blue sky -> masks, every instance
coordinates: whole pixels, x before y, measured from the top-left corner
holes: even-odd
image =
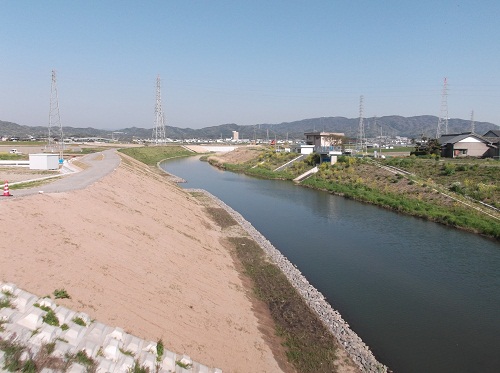
[[[157,74],[162,78],[162,100],[167,126],[199,128],[227,123],[247,124],[274,123],[326,116],[359,117],[359,96],[364,95],[364,116],[404,115],[440,115],[443,78],[448,77],[448,108],[450,117],[469,119],[473,109],[475,120],[500,124],[500,1],[481,0],[469,1],[431,1],[309,0],[155,1],[67,1],[40,1],[0,0],[0,119],[31,126],[48,124],[51,80],[51,70],[56,69],[61,121],[64,126],[118,129],[134,126],[153,128]]]

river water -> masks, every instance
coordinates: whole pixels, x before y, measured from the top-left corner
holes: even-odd
[[[206,189],[236,210],[268,239],[293,263],[342,315],[352,328],[373,351],[378,360],[397,372],[500,372],[500,244],[478,236],[318,191],[297,186],[290,182],[256,179],[244,175],[221,171],[194,157],[173,160],[163,163],[162,168],[188,181],[182,187]]]

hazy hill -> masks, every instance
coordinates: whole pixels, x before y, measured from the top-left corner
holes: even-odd
[[[200,138],[209,139],[232,138],[232,131],[238,131],[241,139],[272,139],[276,138],[303,139],[304,132],[315,131],[341,132],[352,138],[357,137],[359,125],[359,118],[331,117],[321,117],[277,124],[261,124],[242,126],[233,123],[196,129],[172,127],[167,126],[167,137],[174,139],[181,139]],[[386,136],[401,136],[418,139],[423,135],[427,137],[435,137],[438,120],[436,116],[425,115],[412,117],[388,116],[377,118],[364,118],[365,137]],[[139,138],[146,139],[152,137],[152,128],[147,129],[136,127],[132,127],[114,131],[95,129],[90,127],[86,128],[62,127],[65,137],[75,136],[80,137],[101,137],[125,139]],[[17,136],[21,137],[34,136],[47,136],[47,127],[40,126],[36,127],[31,127],[9,122],[0,121],[0,136]],[[471,127],[470,120],[457,119],[455,118],[448,121],[448,133],[458,133],[470,131]],[[500,129],[497,125],[485,122],[475,122],[475,132],[481,135],[492,129]]]

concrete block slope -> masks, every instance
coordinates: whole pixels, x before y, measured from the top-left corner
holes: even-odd
[[[89,315],[59,306],[56,301],[47,297],[42,298],[20,289],[14,283],[0,283],[0,300],[2,304],[0,311],[0,340],[5,344],[21,346],[23,350],[21,356],[35,358],[41,352],[50,350],[50,356],[61,359],[71,365],[66,372],[79,373],[88,371],[105,372],[130,372],[136,364],[142,367],[148,367],[151,372],[169,372],[222,373],[221,369],[211,368],[191,360],[188,355],[178,354],[165,349],[162,356],[157,356],[157,346],[156,342],[141,339],[127,333],[120,327],[106,325],[91,319]],[[44,318],[51,312],[58,318],[51,323],[60,325],[49,325]],[[0,347],[0,373],[5,365],[5,352]],[[59,371],[46,367],[40,367],[41,372],[50,373]]]

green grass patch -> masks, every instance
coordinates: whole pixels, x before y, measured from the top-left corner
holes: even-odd
[[[83,319],[79,317],[76,317],[72,319],[73,322],[78,325],[86,327],[87,325]]]
[[[14,160],[12,161],[24,160],[28,159],[27,155],[23,154],[19,154],[1,153],[0,151],[0,160]]]
[[[59,321],[56,315],[52,309],[49,309],[46,314],[42,317],[43,321],[44,322],[50,325],[55,326],[59,326]]]
[[[157,356],[157,361],[160,362],[163,356],[164,352],[164,345],[162,339],[159,339],[156,346]]]
[[[46,184],[51,183],[63,177],[55,177],[49,179],[26,182],[17,183],[12,185],[9,185],[9,189],[12,190],[16,190],[33,188],[41,186]]]
[[[147,165],[154,166],[160,161],[172,158],[191,156],[195,154],[180,146],[149,146],[147,147],[143,147],[125,148],[119,149],[119,151]]]
[[[7,297],[3,297],[5,298],[0,299],[0,309],[5,308],[12,308],[12,304],[10,299]]]

